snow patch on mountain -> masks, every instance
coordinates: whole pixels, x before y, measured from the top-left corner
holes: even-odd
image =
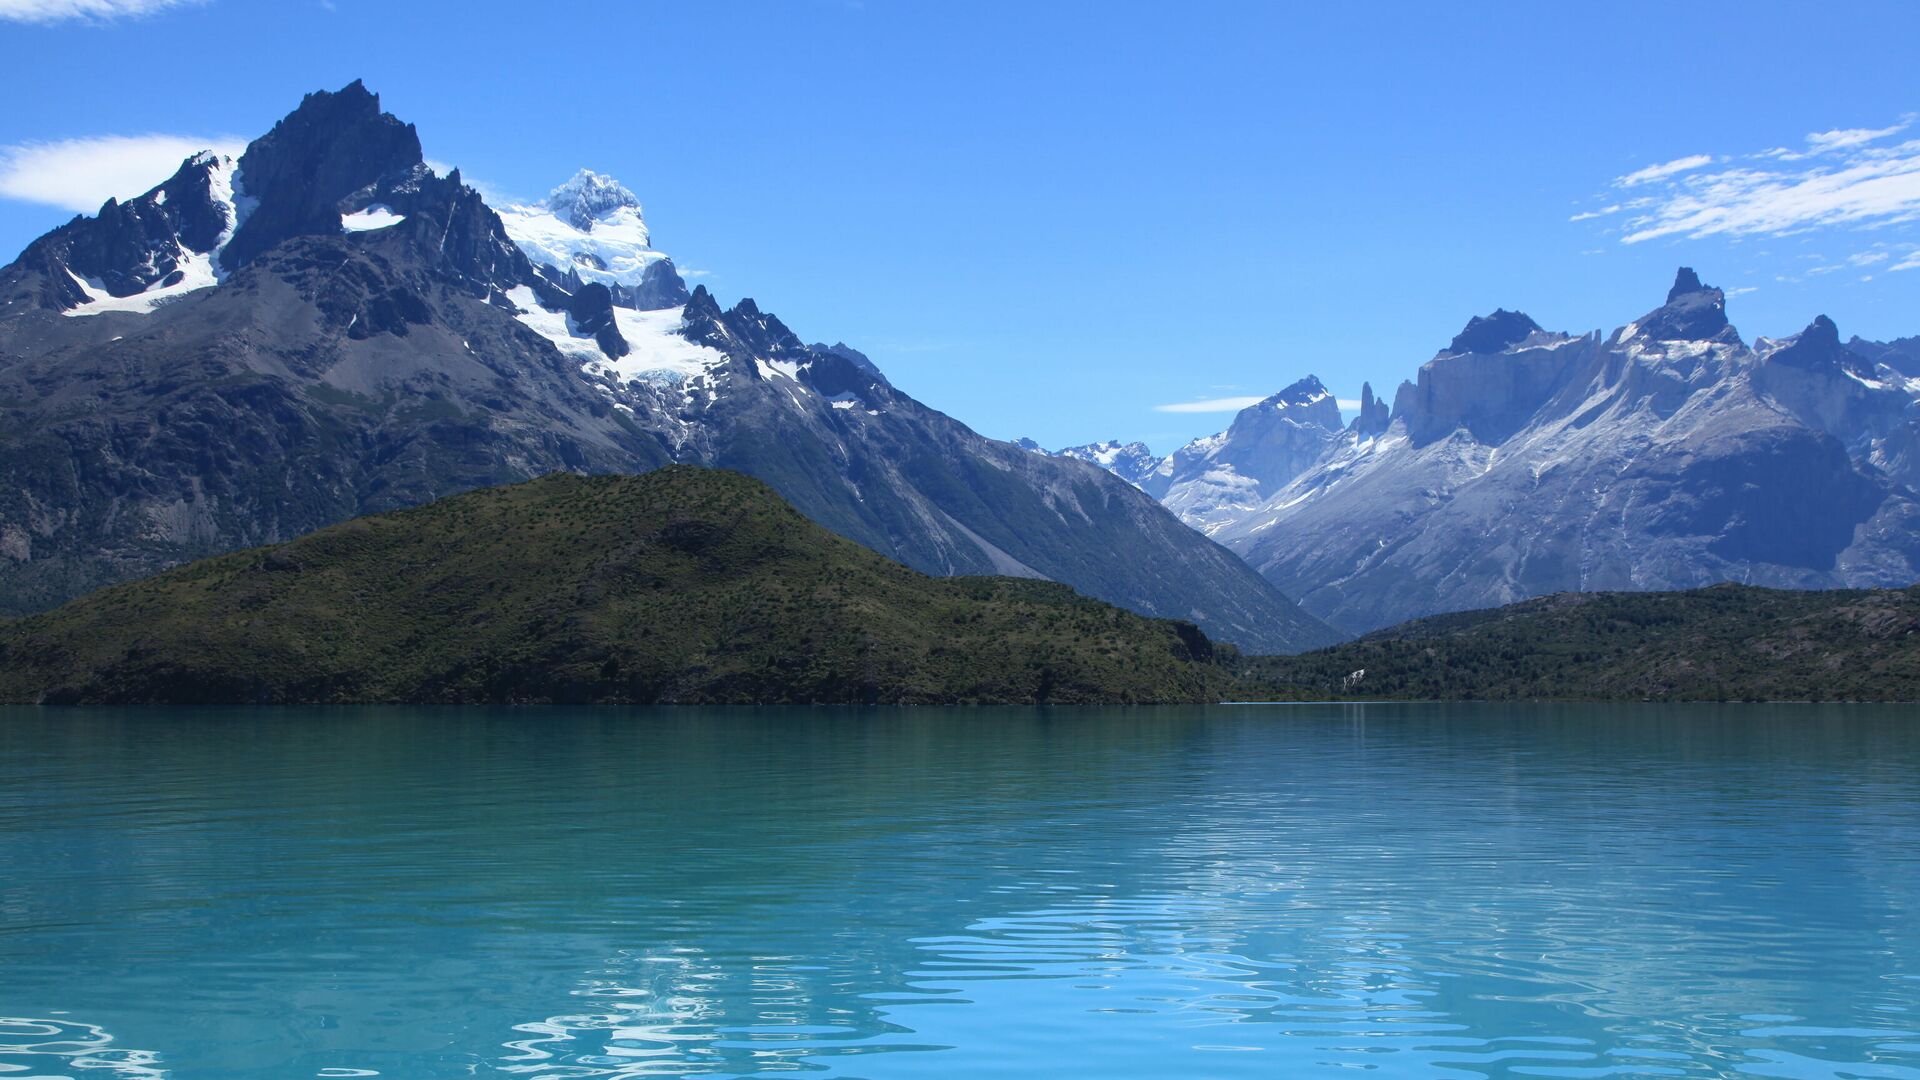
[[[385,204],[374,203],[358,211],[341,216],[342,228],[348,232],[374,231],[395,226],[406,220],[406,215],[400,214]]]
[[[173,240],[175,271],[138,293],[121,297],[108,292],[101,281],[66,270],[88,299],[84,303],[61,313],[67,316],[84,316],[113,312],[149,314],[163,305],[191,293],[218,285],[226,275],[219,262],[220,254],[257,202],[243,195],[235,159],[208,151],[190,157],[182,168],[206,167],[210,199],[227,223],[209,251],[196,252]],[[158,186],[143,197],[159,208],[167,203],[167,191]],[[149,252],[146,266],[154,267],[161,253]]]
[[[684,322],[682,310],[639,311],[616,307],[612,309],[616,325],[631,349],[624,357],[607,357],[591,334],[582,333],[568,314],[543,307],[531,287],[519,286],[506,294],[519,310],[515,318],[555,345],[563,354],[580,362],[585,373],[596,380],[608,380],[623,386],[637,381],[675,386],[711,372],[726,360],[724,352],[688,340],[681,333]]]

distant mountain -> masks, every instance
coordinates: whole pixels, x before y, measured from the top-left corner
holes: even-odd
[[[1784,591],[1727,584],[1685,592],[1560,594],[1495,609],[1439,616],[1412,622],[1333,648],[1296,657],[1250,659],[1242,666],[1243,693],[1321,700],[1335,698],[1643,700],[1809,700],[1920,701],[1920,588],[1868,591]]]
[[[928,578],[811,524],[757,480],[714,470],[676,466],[638,477],[553,477],[441,499],[425,507],[350,521],[285,544],[221,556],[107,590],[0,628],[0,700],[51,703],[580,702],[896,703],[1193,701],[1217,699],[1231,680],[1207,638],[1191,624],[1146,619],[1075,594],[1059,584],[1008,578]]]
[[[1342,431],[1341,413],[1333,396],[1316,377],[1308,376],[1241,412],[1225,432],[1191,442],[1162,462],[1143,486],[1194,527],[1208,532],[1236,519],[1258,505],[1319,459]]]
[[[863,354],[844,345],[807,345],[750,299],[724,309],[705,288],[688,289],[668,256],[655,250],[637,198],[613,179],[583,170],[539,203],[494,210],[454,172],[442,178],[422,162],[418,136],[357,82],[336,93],[315,93],[234,161],[202,154],[148,194],[54,229],[0,271],[0,613],[40,610],[96,587],[234,548],[285,540],[332,522],[555,471],[639,472],[676,462],[728,467],[762,478],[819,524],[927,573],[1043,576],[1136,611],[1190,619],[1221,639],[1266,652],[1322,645],[1335,636],[1225,550],[1193,534],[1147,496],[1101,470],[990,440],[895,389]]]
[[[1745,344],[1727,319],[1724,295],[1683,268],[1663,304],[1609,336],[1549,332],[1521,313],[1502,310],[1474,320],[1397,392],[1390,414],[1367,392],[1360,417],[1342,431],[1328,412],[1307,415],[1285,402],[1286,427],[1267,421],[1267,402],[1241,415],[1230,429],[1181,452],[1193,464],[1156,491],[1191,524],[1229,546],[1311,611],[1346,632],[1364,632],[1437,612],[1482,608],[1561,591],[1677,590],[1726,580],[1793,588],[1900,587],[1920,577],[1920,379],[1904,373],[1902,344],[1841,343],[1836,326],[1823,316],[1794,338]],[[1282,394],[1311,400],[1318,380],[1304,380]]]
[[[1159,460],[1143,442],[1105,441],[1064,448],[1057,451],[1048,451],[1032,440],[1024,438],[1016,441],[1015,445],[1032,452],[1050,456],[1082,461],[1105,470],[1138,487],[1161,464]]]

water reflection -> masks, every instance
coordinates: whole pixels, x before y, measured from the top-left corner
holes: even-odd
[[[340,1075],[733,1076],[792,1071],[867,1078],[1042,1075],[1268,1077],[1364,1068],[1380,1076],[1919,1076],[1920,733],[1904,709],[1320,708],[1316,710],[530,712],[365,710],[253,714],[25,713],[0,718],[0,857],[34,872],[0,881],[0,1006],[92,1016],[165,1051],[182,1076]]]
[[[0,1016],[0,1074],[28,1077],[62,1076],[71,1071],[82,1071],[105,1080],[140,1080],[167,1076],[156,1052],[116,1047],[114,1037],[101,1027],[61,1017],[33,1018]]]

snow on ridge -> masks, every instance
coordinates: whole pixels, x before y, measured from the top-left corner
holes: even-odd
[[[209,197],[222,210],[227,224],[208,252],[194,252],[174,240],[177,280],[170,284],[154,283],[142,292],[119,298],[108,292],[101,281],[80,276],[69,267],[65,270],[88,298],[81,305],[61,312],[64,316],[75,317],[113,312],[150,314],[164,304],[199,290],[218,285],[227,275],[218,262],[220,254],[259,200],[245,196],[235,158],[204,150],[188,159],[187,166],[208,166]],[[165,204],[167,192],[157,187],[150,195],[156,207]]]
[[[724,353],[682,337],[683,311],[676,308],[642,311],[616,307],[612,309],[618,329],[631,348],[626,356],[607,358],[593,338],[578,333],[567,313],[544,309],[531,287],[519,286],[505,294],[521,310],[515,318],[554,344],[564,354],[581,363],[582,370],[591,377],[610,379],[621,385],[640,381],[662,385],[681,384],[712,371],[727,359]]]
[[[505,206],[498,212],[509,237],[532,260],[563,272],[576,270],[584,281],[613,285],[638,286],[649,267],[668,256],[653,249],[638,199],[611,178],[583,170],[572,179],[554,190],[543,204]]]

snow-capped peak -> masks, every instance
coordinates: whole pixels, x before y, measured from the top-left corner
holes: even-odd
[[[636,195],[613,178],[583,168],[566,182],[550,192],[546,202],[547,209],[580,231],[592,231],[597,222],[606,221],[610,223],[622,216],[619,211],[632,210],[631,218],[637,222],[641,216],[641,205]],[[642,224],[641,237],[643,244],[647,238]]]
[[[638,198],[615,179],[583,169],[553,191],[541,204],[507,206],[498,212],[509,236],[531,260],[564,272],[577,271],[583,281],[632,287],[640,285],[649,267],[667,257],[652,248]]]

